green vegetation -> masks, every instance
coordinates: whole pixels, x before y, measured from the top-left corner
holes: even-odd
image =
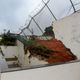
[[[39,44],[34,40],[28,39],[30,40],[26,40],[26,44],[28,48],[29,47],[33,46],[33,47]]]
[[[39,55],[43,57],[48,58],[49,56],[49,54],[53,53],[53,51],[48,49],[45,47],[41,45],[37,46],[35,46],[30,48],[29,50],[32,56],[33,55]]]
[[[55,38],[55,34],[54,33],[53,28],[54,27],[50,26],[45,28],[45,33],[44,31],[43,36],[51,36]]]
[[[49,54],[53,53],[53,50],[50,50],[44,46],[40,44],[35,40],[28,40],[27,43],[27,49],[30,51],[31,55],[38,55],[42,56],[46,58],[49,57]],[[26,50],[25,49],[25,51],[26,51]]]
[[[3,34],[2,37],[2,39],[0,41],[0,45],[13,46],[17,45],[16,44],[16,38],[12,37],[12,36],[7,34]]]

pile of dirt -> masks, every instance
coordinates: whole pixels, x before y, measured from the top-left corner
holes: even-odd
[[[59,62],[65,62],[73,60],[76,60],[77,58],[71,51],[68,47],[67,49],[66,47],[61,41],[56,39],[48,40],[39,40],[38,38],[37,42],[49,49],[55,51],[52,53],[47,55],[50,57],[46,60],[50,63]]]

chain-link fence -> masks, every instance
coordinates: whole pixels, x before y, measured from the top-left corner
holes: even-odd
[[[29,17],[29,21],[28,19],[27,22],[25,24],[23,30],[22,28],[20,34],[22,34],[26,36],[34,34],[35,35],[42,35],[44,32],[45,28],[50,26],[55,22],[53,21],[58,20],[65,17],[66,16],[67,16],[75,12],[80,9],[80,0],[42,0],[42,1],[38,7],[33,11]]]

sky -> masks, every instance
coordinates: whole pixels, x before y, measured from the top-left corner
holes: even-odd
[[[6,29],[6,31],[11,30],[9,31],[17,33],[21,30],[20,29],[24,28],[21,26],[24,26],[26,22],[27,20],[28,22],[28,18],[32,11],[33,14],[34,9],[37,8],[38,8],[38,6],[41,2],[43,0],[0,0],[0,33],[4,32],[4,29]],[[71,6],[70,1],[68,0],[53,0],[55,1],[51,0],[50,5],[49,3],[49,8],[50,6],[52,10],[55,15],[56,17],[57,15],[57,19],[60,15],[61,16],[67,15],[66,14],[68,11]],[[42,13],[43,14],[44,14],[43,16],[41,15],[40,16],[37,21],[40,23],[42,21],[41,26],[44,26],[48,24],[51,19],[51,18],[49,19],[50,16],[49,15],[46,10]],[[80,0],[72,0],[74,4],[75,3],[80,2]],[[46,13],[48,14],[45,15],[45,13]],[[41,17],[42,20],[40,20]],[[47,17],[45,16],[48,15]],[[46,24],[43,23],[45,22]],[[44,0],[46,1],[48,0]],[[65,14],[63,14],[64,12]],[[80,10],[80,7],[79,8]],[[45,19],[47,20],[44,20]]]
[[[5,28],[7,31],[10,30],[13,32],[18,32],[19,31],[19,27],[20,29],[22,25],[23,26],[25,24],[26,20],[31,12],[38,6],[41,1],[42,0],[0,0],[0,32],[1,34],[4,30]]]

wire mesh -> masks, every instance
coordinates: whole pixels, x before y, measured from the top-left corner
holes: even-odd
[[[55,21],[56,20],[60,20],[58,19],[64,18],[64,17],[69,15],[80,9],[80,0],[42,0],[38,7],[31,13],[32,14],[28,16],[30,16],[30,19],[27,24],[26,22],[25,25],[23,29],[22,28],[21,33],[25,33],[26,37],[28,35],[33,35],[31,34],[38,35],[42,35],[44,32],[45,28],[50,26],[53,24],[51,23]]]

